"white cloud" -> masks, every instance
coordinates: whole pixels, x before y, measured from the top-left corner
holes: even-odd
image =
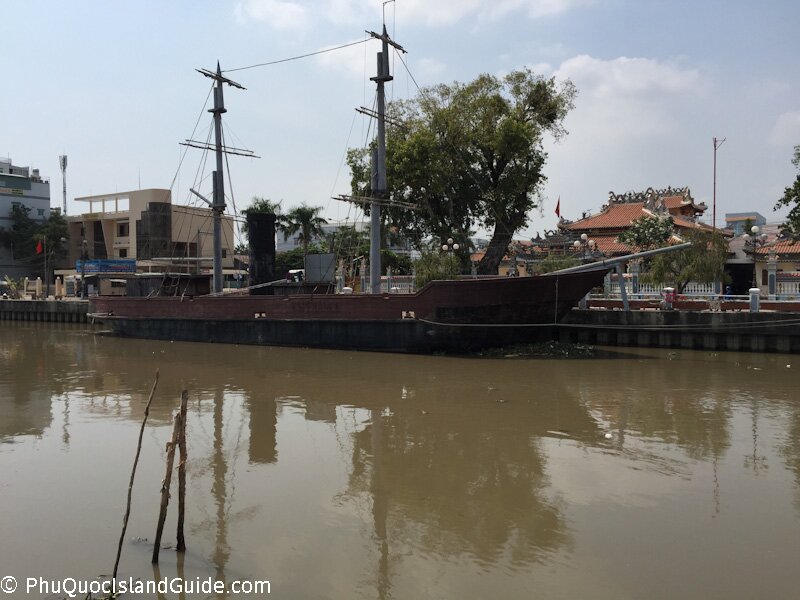
[[[564,12],[582,5],[591,4],[597,0],[500,0],[490,3],[480,0],[403,0],[402,4],[386,6],[387,20],[391,21],[395,15],[400,23],[419,23],[429,26],[443,26],[452,25],[469,17],[474,17],[480,20],[497,20],[515,12],[523,12],[531,18],[538,18]],[[335,24],[362,24],[374,21],[381,13],[381,3],[358,0],[299,0],[292,2],[276,0],[244,0],[236,6],[235,13],[242,23],[251,20],[262,21],[277,29],[295,29],[306,25],[313,14]]]
[[[376,68],[376,53],[381,49],[377,42],[370,41],[365,44],[358,44],[340,49],[334,52],[328,52],[315,57],[316,63],[326,70],[334,70],[361,79],[373,76]],[[343,43],[355,42],[359,40],[350,40]],[[335,46],[328,46],[320,49],[330,48]]]
[[[310,24],[310,12],[306,5],[296,2],[287,2],[279,0],[245,0],[236,5],[234,13],[238,20],[243,23],[250,21],[261,21],[276,29],[285,30],[303,30]]]
[[[531,18],[538,18],[561,13],[582,5],[592,4],[592,0],[501,0],[494,3],[492,9],[490,9],[490,15],[497,18],[516,10],[525,10]]]
[[[425,85],[433,81],[438,81],[447,68],[446,64],[437,60],[428,58],[423,58],[416,61],[415,75],[421,85]]]
[[[551,200],[545,210],[545,227],[556,222],[552,210],[557,197],[562,197],[561,211],[569,218],[579,218],[582,210],[598,210],[605,200],[608,189],[618,192],[650,186],[691,185],[693,193],[698,182],[696,153],[698,112],[706,106],[708,84],[702,72],[681,63],[638,57],[620,57],[607,60],[579,54],[563,61],[553,73],[558,80],[571,79],[578,89],[575,107],[566,118],[565,125],[570,133],[561,143],[546,145],[550,155],[546,169],[549,178],[544,192]]]
[[[597,135],[620,137],[655,135],[669,132],[674,125],[678,105],[684,104],[687,99],[703,93],[705,88],[696,69],[683,69],[676,65],[645,58],[620,57],[612,60],[604,60],[585,55],[578,55],[562,63],[555,74],[558,79],[570,78],[576,85],[580,93],[571,120],[580,122],[580,130]]]
[[[698,84],[699,74],[695,69],[683,70],[674,65],[659,62],[653,59],[620,57],[612,60],[603,60],[584,55],[579,55],[564,62],[559,69],[559,74],[582,83],[597,97],[627,96],[645,94],[649,92],[662,93],[681,93],[689,91]]]
[[[770,142],[774,145],[797,144],[800,140],[800,111],[790,111],[779,115],[772,129],[770,136]]]

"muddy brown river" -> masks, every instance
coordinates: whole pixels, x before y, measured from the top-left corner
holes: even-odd
[[[159,342],[103,337],[75,326],[4,322],[0,326],[0,579],[13,577],[19,587],[1,598],[45,598],[40,589],[26,589],[27,578],[90,580],[112,572],[139,429],[156,368],[161,375],[145,431],[119,576],[141,582],[180,577],[192,581],[269,581],[273,598],[638,598],[797,598],[800,588],[800,360],[795,356],[615,348],[593,359],[466,358]],[[150,565],[168,440],[182,388],[189,391],[186,533],[186,555],[165,547],[157,570]],[[176,593],[126,594],[127,598],[256,597],[227,591],[197,595]],[[176,495],[174,491],[162,545],[175,545]]]

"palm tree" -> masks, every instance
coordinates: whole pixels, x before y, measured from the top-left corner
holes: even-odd
[[[318,214],[322,211],[322,207],[309,207],[305,203],[300,206],[293,209],[284,215],[282,219],[282,227],[285,241],[294,235],[299,233],[298,240],[302,243],[304,260],[308,253],[308,246],[314,239],[324,235],[324,231],[321,226],[328,222]]]
[[[276,224],[280,224],[282,221],[281,208],[281,201],[274,202],[267,198],[256,196],[254,196],[250,206],[241,211],[246,220],[248,214],[272,213],[276,215]],[[241,224],[241,231],[244,235],[248,235],[247,223],[245,219],[245,222]]]

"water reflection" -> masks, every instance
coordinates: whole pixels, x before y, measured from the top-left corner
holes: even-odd
[[[42,380],[45,373],[54,368],[63,360],[63,352],[56,354],[44,351],[45,343],[32,331],[28,331],[19,336],[0,336],[0,397],[4,399],[0,404],[0,441],[13,441],[14,436],[26,435],[41,436],[50,425],[53,418],[53,407],[51,402],[53,395],[63,392],[63,388],[44,385]]]
[[[163,474],[163,448],[181,389],[190,389],[187,556],[163,552],[162,574],[212,575],[221,580],[271,576],[289,597],[489,596],[518,596],[537,588],[580,597],[593,590],[589,574],[619,578],[635,596],[656,596],[642,574],[668,568],[655,560],[630,568],[648,555],[629,538],[619,543],[600,533],[604,523],[623,522],[614,533],[652,529],[654,536],[692,535],[711,504],[715,519],[703,538],[728,548],[728,530],[749,538],[748,555],[755,561],[775,530],[796,531],[800,504],[800,411],[793,400],[794,383],[781,358],[635,350],[624,358],[570,361],[482,360],[168,343],[96,337],[78,329],[0,328],[0,440],[20,442],[0,449],[0,473],[24,461],[34,466],[21,482],[3,485],[0,510],[21,514],[20,523],[1,522],[2,562],[23,569],[24,558],[9,548],[35,548],[28,533],[53,505],[46,497],[31,503],[61,472],[85,474],[87,463],[113,493],[85,507],[84,486],[58,483],[65,520],[58,527],[79,536],[90,530],[94,547],[71,552],[58,539],[42,559],[52,571],[97,568],[117,534],[107,524],[117,524],[134,439],[156,367],[162,376],[151,413],[134,505],[133,536],[152,537],[157,506],[153,492]],[[756,526],[743,517],[767,493],[769,498],[791,497],[794,514],[775,509]],[[149,577],[149,549],[126,546],[122,568]],[[674,562],[686,553],[700,564],[715,552],[697,541],[697,548],[663,546]],[[720,589],[749,589],[734,569]],[[781,560],[769,572],[790,582]],[[681,562],[687,580],[704,569]],[[800,552],[784,543],[782,555],[796,561]],[[658,525],[670,511],[682,518]]]
[[[460,556],[484,567],[493,565],[506,556],[513,568],[525,568],[532,563],[544,561],[551,553],[569,541],[561,505],[563,501],[547,491],[546,461],[537,438],[543,432],[525,428],[517,432],[494,431],[492,420],[475,421],[469,414],[453,415],[422,414],[415,406],[387,411],[371,410],[371,424],[354,434],[353,465],[347,494],[355,498],[365,493],[371,497],[373,525],[380,550],[376,584],[380,597],[386,597],[389,589],[389,560],[392,550],[400,554],[410,551],[423,555]]]
[[[246,405],[249,416],[249,445],[248,454],[250,462],[265,464],[274,463],[278,460],[277,445],[277,404],[275,400],[262,396],[256,399],[251,395],[247,395]]]

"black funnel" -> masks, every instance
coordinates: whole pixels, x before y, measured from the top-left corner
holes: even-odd
[[[247,221],[249,248],[249,286],[254,286],[276,280],[275,271],[275,257],[276,253],[275,236],[275,229],[276,215],[271,213],[247,213]],[[254,295],[271,295],[274,291],[268,286],[251,289],[250,293]]]

